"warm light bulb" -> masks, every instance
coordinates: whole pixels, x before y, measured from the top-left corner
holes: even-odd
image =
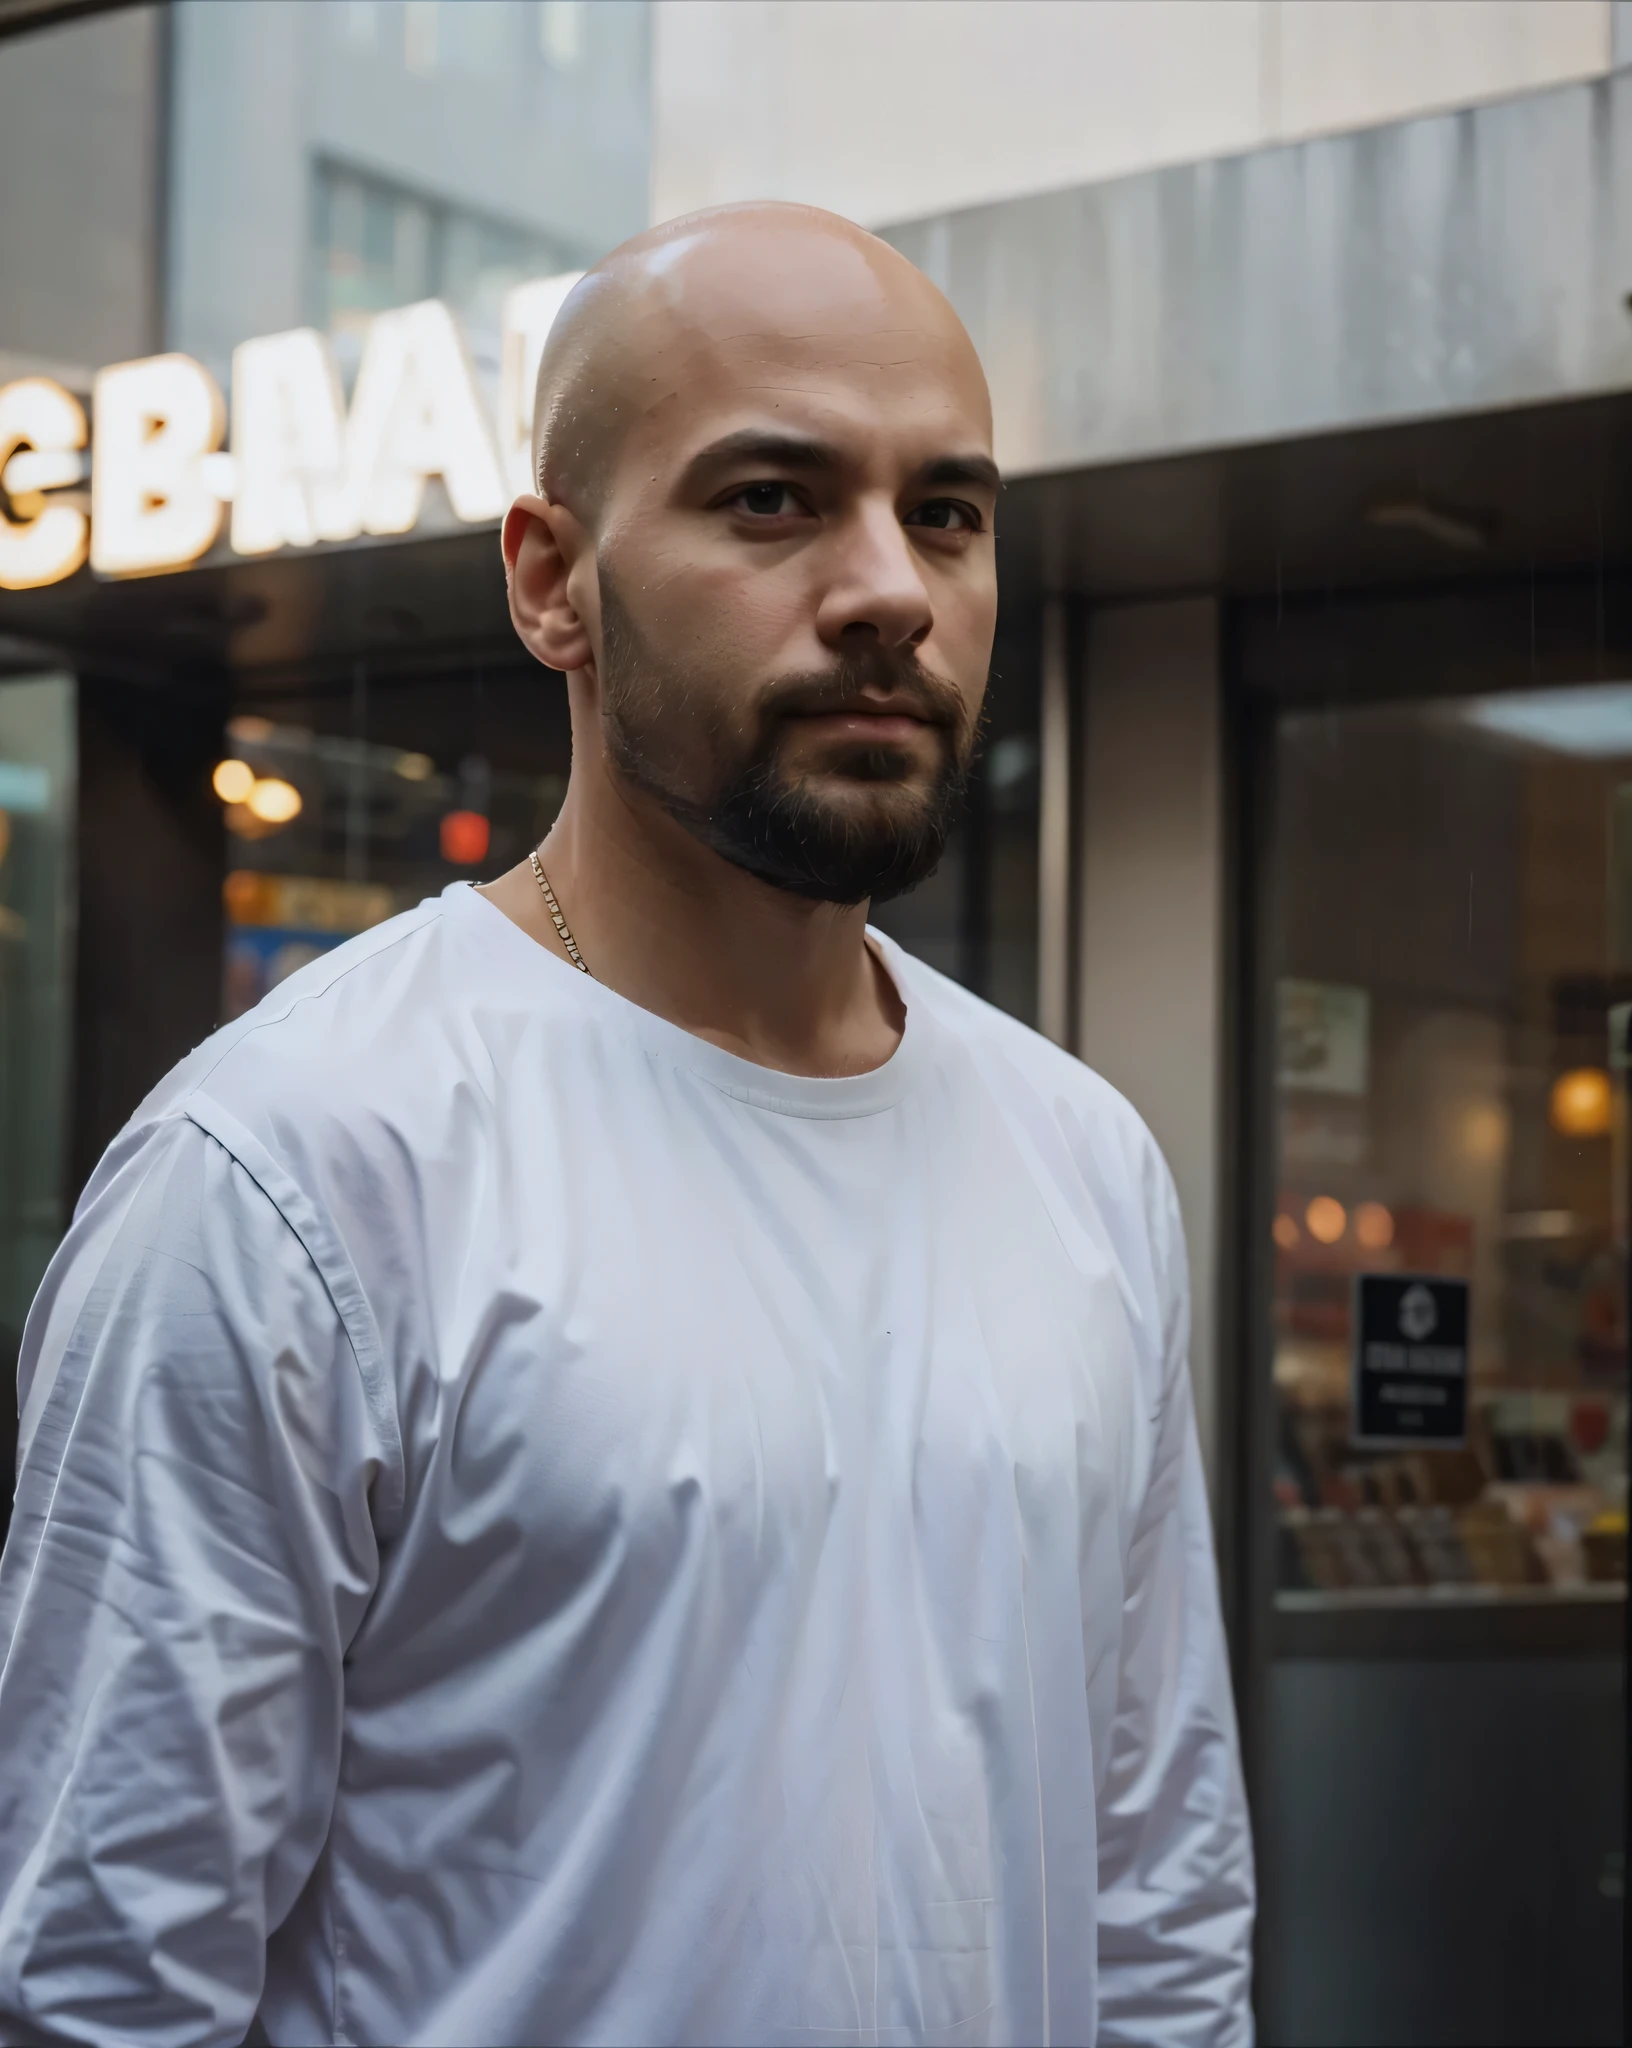
[[[421,782],[430,778],[435,770],[434,760],[429,755],[419,752],[406,752],[399,754],[394,764],[396,775],[412,782]]]
[[[1461,1114],[1457,1129],[1458,1140],[1464,1156],[1470,1161],[1484,1165],[1494,1164],[1501,1159],[1507,1149],[1509,1134],[1509,1119],[1502,1105],[1493,1101],[1475,1102],[1467,1104]]]
[[[284,824],[298,816],[304,805],[299,791],[291,784],[279,778],[256,778],[243,800],[253,816],[267,824]]]
[[[1333,1197],[1321,1195],[1312,1199],[1306,1208],[1304,1220],[1310,1234],[1320,1243],[1326,1245],[1335,1244],[1343,1235],[1347,1225],[1347,1216],[1343,1205]]]
[[[490,840],[490,823],[484,815],[470,810],[457,810],[444,815],[440,823],[439,833],[441,853],[444,860],[453,865],[472,865],[484,859],[488,851]]]
[[[212,775],[212,786],[217,796],[225,803],[233,804],[245,802],[254,786],[256,779],[253,769],[241,759],[229,758],[218,763]]]
[[[1373,1250],[1383,1249],[1392,1244],[1395,1231],[1394,1219],[1387,1207],[1377,1202],[1369,1201],[1359,1205],[1355,1214],[1354,1225],[1356,1238],[1363,1247]]]
[[[1295,1248],[1301,1239],[1301,1231],[1295,1218],[1290,1214],[1283,1212],[1276,1215],[1272,1228],[1272,1232],[1275,1243],[1283,1250],[1289,1251]]]
[[[1565,1072],[1554,1081],[1549,1100],[1549,1120],[1555,1130],[1564,1135],[1581,1138],[1606,1135],[1612,1126],[1612,1089],[1609,1073],[1598,1067],[1582,1067]]]

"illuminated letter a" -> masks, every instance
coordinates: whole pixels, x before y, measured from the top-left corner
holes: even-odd
[[[348,512],[365,532],[377,535],[407,532],[417,521],[427,477],[441,475],[454,513],[463,522],[481,522],[500,518],[508,500],[469,364],[449,310],[439,301],[427,301],[376,317],[369,327],[346,434],[346,485]]]

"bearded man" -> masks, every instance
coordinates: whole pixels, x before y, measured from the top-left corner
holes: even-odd
[[[535,475],[502,534],[515,629],[569,690],[574,764],[561,816],[530,861],[481,890],[460,884],[309,966],[175,1070],[107,1154],[42,1289],[24,1343],[21,1484],[0,1597],[0,2039],[87,2042],[1094,2042],[1233,2045],[1249,2040],[1250,1853],[1188,1380],[1185,1264],[1171,1183],[1143,1125],[1091,1072],[870,932],[866,908],[934,867],[970,763],[994,633],[996,476],[982,369],[942,295],[884,243],[812,210],[754,206],[681,219],[618,250],[568,300],[541,365]]]

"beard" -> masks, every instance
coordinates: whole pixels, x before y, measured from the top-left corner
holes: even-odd
[[[703,844],[762,881],[799,897],[842,905],[886,901],[915,887],[935,872],[966,795],[977,724],[958,691],[923,667],[912,652],[871,645],[842,653],[821,673],[783,676],[759,692],[746,739],[719,713],[713,673],[660,661],[644,640],[603,565],[601,580],[603,645],[602,718],[609,757],[617,771]],[[841,744],[819,774],[790,772],[782,758],[791,720],[850,707],[867,687],[904,699],[937,739],[938,763],[926,781],[918,753],[891,744]]]

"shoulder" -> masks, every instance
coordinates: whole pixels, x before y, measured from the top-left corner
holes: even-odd
[[[984,1092],[990,1095],[1011,1129],[1021,1135],[1037,1167],[1062,1185],[1075,1204],[1092,1208],[1096,1222],[1112,1240],[1120,1263],[1164,1300],[1164,1322],[1185,1285],[1183,1232],[1171,1173],[1154,1137],[1135,1107],[1099,1073],[1043,1035],[886,941],[886,957],[909,1005],[922,1004],[941,1034],[961,1044]]]
[[[415,1019],[435,1015],[439,990],[446,980],[448,937],[443,901],[433,898],[320,955],[283,981],[247,1013],[216,1031],[166,1075],[134,1112],[115,1149],[181,1113],[202,1096],[246,1111],[264,1094],[285,1102],[321,1100],[327,1094],[355,1103],[388,1079],[397,1062],[380,1056]]]
[[[1091,1067],[1035,1030],[892,944],[887,955],[909,1003],[920,1002],[940,1026],[967,1047],[989,1080],[1001,1088],[1023,1091],[1048,1105],[1053,1114],[1074,1124],[1088,1143],[1119,1155],[1142,1175],[1165,1176],[1165,1165],[1149,1128],[1128,1100]]]
[[[219,1030],[172,1070],[140,1105],[99,1166],[93,1188],[138,1152],[158,1126],[178,1116],[194,1120],[241,1154],[235,1133],[245,1133],[305,1187],[320,1160],[342,1170],[401,1170],[407,1156],[438,1151],[450,1108],[493,1103],[500,1087],[495,1055],[520,1013],[547,1028],[552,977],[539,977],[545,998],[518,973],[502,927],[489,934],[479,921],[499,916],[467,890],[455,888],[375,927],[300,968],[244,1016]]]

